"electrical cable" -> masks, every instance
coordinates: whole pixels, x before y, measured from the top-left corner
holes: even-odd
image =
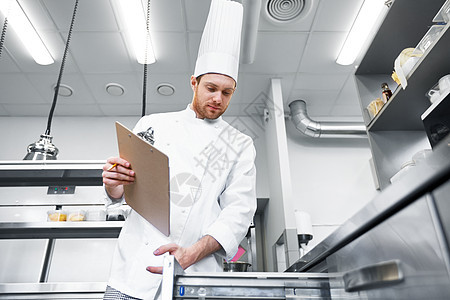
[[[148,53],[148,45],[150,41],[149,34],[149,28],[150,8],[150,0],[148,0],[147,3],[146,24],[146,40],[145,59],[143,69],[144,70],[143,75],[143,85],[142,106],[142,110],[141,117],[145,116],[146,112],[146,97],[147,99],[146,93],[147,87],[148,67],[147,59]]]
[[[57,83],[54,89],[54,95],[52,105],[49,114],[46,132],[45,133],[46,135],[50,135],[52,121],[54,112],[56,105],[57,100],[60,86],[63,72],[64,70],[67,54],[72,33],[76,15],[79,0],[75,0],[75,3],[71,22],[70,26],[63,56],[59,74],[58,77]]]
[[[7,17],[5,17],[4,22],[2,29],[0,40],[0,59],[2,55],[2,53],[3,47],[6,35],[7,25],[8,27],[8,21]]]

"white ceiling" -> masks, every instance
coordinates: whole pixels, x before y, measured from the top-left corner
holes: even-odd
[[[237,91],[227,112],[228,115],[243,115],[253,111],[267,93],[270,79],[274,77],[282,79],[284,106],[296,99],[304,99],[308,105],[310,116],[356,117],[361,115],[360,108],[352,76],[356,66],[340,66],[334,62],[363,0],[304,0],[312,6],[308,13],[298,20],[287,24],[276,23],[267,18],[265,10],[267,0],[262,0],[255,58],[253,64],[241,64]],[[80,0],[78,12],[62,82],[75,90],[71,97],[59,97],[54,116],[135,116],[141,114],[143,66],[139,65],[127,47],[115,0]],[[75,0],[19,0],[55,59],[55,63],[49,66],[37,65],[20,43],[14,31],[8,28],[0,63],[0,116],[47,116],[53,99],[53,87],[57,80]],[[150,25],[157,62],[149,66],[147,113],[167,111],[183,109],[193,96],[188,82],[193,70],[202,31],[208,12],[210,0],[151,0],[151,20]],[[124,96],[111,96],[104,90],[107,83],[118,83],[125,88]],[[156,86],[161,83],[169,83],[177,89],[173,96],[161,96],[156,91]],[[0,14],[1,27],[4,19]]]

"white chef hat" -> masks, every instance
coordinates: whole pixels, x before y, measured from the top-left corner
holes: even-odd
[[[243,15],[243,9],[242,4],[233,1],[225,0],[212,0],[208,17],[201,40],[194,72],[195,77],[208,73],[215,73],[227,75],[234,79],[237,83],[238,74],[240,49],[241,34]]]

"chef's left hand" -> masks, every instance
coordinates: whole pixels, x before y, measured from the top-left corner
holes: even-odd
[[[210,235],[206,235],[192,245],[186,248],[180,246],[176,244],[168,244],[161,246],[152,253],[157,256],[166,253],[168,253],[175,256],[175,258],[183,269],[184,270],[192,265],[196,263],[208,255],[222,249],[221,245]],[[148,266],[146,269],[151,273],[162,274],[163,267]]]
[[[161,255],[165,253],[169,253],[170,255],[174,255],[175,258],[183,269],[183,270],[187,268],[195,262],[190,259],[190,258],[188,254],[188,250],[187,249],[180,246],[172,243],[173,244],[168,244],[161,246],[152,253],[157,256]],[[147,266],[146,270],[152,273],[158,274],[162,274],[163,267]]]

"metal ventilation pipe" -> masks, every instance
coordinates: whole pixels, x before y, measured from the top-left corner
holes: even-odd
[[[306,102],[302,100],[296,100],[289,103],[291,119],[296,128],[307,136],[318,138],[367,138],[365,123],[351,122],[320,122],[312,120],[307,114]]]

